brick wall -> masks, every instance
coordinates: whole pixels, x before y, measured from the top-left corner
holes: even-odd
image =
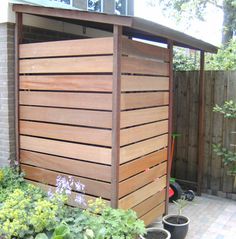
[[[0,167],[7,164],[11,160],[15,160],[15,129],[14,124],[15,126],[14,115],[15,110],[14,107],[14,25],[9,23],[0,24]]]

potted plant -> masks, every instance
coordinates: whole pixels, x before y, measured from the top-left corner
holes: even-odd
[[[171,239],[184,239],[186,236],[188,231],[190,219],[187,217],[182,215],[182,211],[184,207],[186,207],[188,203],[185,199],[182,198],[174,202],[178,209],[178,214],[167,215],[163,217],[163,220],[162,220],[164,228],[165,229],[169,231],[171,235]]]
[[[146,233],[145,236],[145,237],[140,236],[141,239],[169,239],[171,238],[171,234],[167,230],[160,228],[154,227],[150,227],[152,228],[148,228]]]

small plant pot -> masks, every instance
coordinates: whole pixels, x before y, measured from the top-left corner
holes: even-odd
[[[186,236],[188,231],[190,220],[188,217],[181,215],[165,215],[167,216],[163,217],[163,223],[164,229],[168,230],[169,231],[171,235],[171,239],[184,239]]]
[[[142,239],[166,239],[170,239],[171,237],[170,233],[166,230],[161,228],[157,228],[153,227],[154,228],[148,228],[147,230],[147,234],[146,232],[145,238],[143,237],[139,237]]]

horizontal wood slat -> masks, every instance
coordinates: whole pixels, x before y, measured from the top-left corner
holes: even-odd
[[[111,146],[111,130],[107,130],[92,128],[81,127],[52,124],[42,123],[26,121],[20,121],[20,134],[29,135],[47,138],[57,139],[75,142],[92,144],[106,146]]]
[[[161,121],[144,125],[134,127],[123,129],[121,130],[120,137],[120,142],[121,146],[139,141],[145,139],[153,137],[159,135],[164,134],[168,132],[168,120],[163,120],[165,121]]]
[[[169,90],[169,77],[148,76],[139,76],[127,75],[123,75],[121,78],[121,88],[122,92],[130,91],[131,92],[136,91],[134,92],[141,91],[160,91]]]
[[[45,106],[56,107],[74,108],[89,109],[112,110],[112,95],[110,94],[84,93],[75,93],[53,92],[41,92],[21,91],[20,94],[20,104],[25,105]],[[163,101],[165,99],[160,99],[160,101],[162,100]]]
[[[30,150],[38,152],[46,153],[60,156],[67,157],[84,160],[93,162],[98,163],[107,164],[111,165],[111,149],[100,147],[91,146],[79,144],[50,140],[32,137],[24,136],[20,136],[20,148],[23,149]]]
[[[121,69],[122,73],[130,73],[148,75],[153,75],[168,76],[169,74],[169,64],[167,63],[157,62],[152,60],[142,59],[130,57],[122,57],[121,65]]]
[[[167,92],[151,92],[147,93],[131,93],[125,94],[124,92],[121,96],[121,110],[135,109],[149,107],[159,106],[163,105],[167,105],[169,102],[169,93]]]
[[[121,181],[132,176],[141,172],[147,169],[163,162],[167,160],[167,150],[166,148],[150,154],[148,154],[148,155],[135,160],[121,165],[119,171],[119,180]]]
[[[67,158],[50,155],[27,151],[25,150],[20,150],[20,161],[21,163],[30,165],[47,169],[51,170],[60,171],[60,172],[78,176],[90,178],[108,182],[111,182],[111,170],[110,166],[103,165],[91,163],[92,162],[87,162],[76,160],[69,159]]]
[[[60,172],[56,172],[45,169],[44,169],[37,167],[28,166],[28,165],[21,164],[21,169],[25,174],[25,178],[29,179],[30,180],[37,181],[45,184],[50,185],[56,186],[56,181],[58,175],[63,176],[67,178],[72,175],[65,174]],[[89,179],[73,176],[73,177],[75,181],[79,181],[83,184],[85,185],[85,193],[91,195],[100,197],[110,199],[111,195],[110,196],[111,188],[111,184],[90,179]],[[72,188],[72,190],[76,191],[76,188]]]
[[[50,108],[44,107],[43,107],[20,106],[20,119],[27,120],[40,121],[57,123],[66,124],[78,125],[96,127],[107,128],[111,128],[112,123],[111,116],[111,112],[91,111],[87,110],[67,109]]]
[[[135,56],[152,59],[156,59],[164,61],[169,62],[169,50],[166,48],[164,48],[152,45],[145,43],[139,42],[134,40],[126,39],[128,38],[123,38],[122,41],[122,54],[124,54],[130,56]]]
[[[167,147],[168,135],[166,134],[161,136],[160,136],[147,140],[121,148],[120,153],[120,162],[121,164],[127,162],[131,160],[145,155],[163,148]]]
[[[46,192],[48,192],[50,190],[51,192],[55,192],[56,188],[56,187],[43,184],[43,183],[36,182],[31,180],[26,180],[27,182],[32,184],[41,188]],[[79,204],[75,202],[76,195],[78,195],[78,193],[72,192],[73,193],[69,196],[67,204],[72,206],[77,207],[85,208],[87,206],[83,205],[79,205]],[[91,196],[84,194],[86,195],[83,195],[84,198],[86,203],[90,200],[94,200],[97,198],[92,196]],[[109,206],[110,206],[110,201],[105,199],[104,199],[106,205]]]
[[[20,44],[19,49],[19,58],[28,58],[47,57],[70,56],[88,55],[109,54],[113,54],[113,38],[108,37],[106,38],[98,38],[84,39],[74,40],[58,41],[48,42],[36,43],[24,44]]]
[[[35,90],[43,90],[74,91],[79,91],[108,92],[112,92],[112,75],[40,75],[34,76],[36,75],[27,76],[23,75],[19,77],[19,85],[20,89]]]
[[[121,128],[138,125],[141,124],[163,120],[168,118],[168,106],[161,106],[163,107],[158,107],[147,109],[143,109],[128,111],[121,112]]]
[[[158,192],[163,190],[166,186],[166,176],[163,176],[155,181],[143,187],[123,198],[119,200],[119,208],[127,209],[132,208],[146,199],[152,196]]]
[[[103,72],[112,73],[113,69],[113,60],[112,56],[93,56],[89,57],[79,57],[57,58],[39,59],[19,60],[19,74],[25,74],[30,73],[28,74],[41,73],[101,73]]]
[[[165,204],[164,202],[162,203],[161,204],[154,208],[149,212],[140,218],[142,220],[143,220],[146,225],[148,225],[153,222],[153,221],[159,217],[160,217],[164,214],[165,208]]]
[[[167,163],[165,162],[163,163],[158,165],[141,173],[130,178],[126,180],[119,183],[119,198],[120,198],[128,194],[157,179],[166,174],[167,174]]]
[[[149,198],[142,202],[136,206],[132,208],[137,214],[139,218],[145,214],[164,201],[165,201],[165,195],[166,191],[164,190],[161,191],[155,194]]]

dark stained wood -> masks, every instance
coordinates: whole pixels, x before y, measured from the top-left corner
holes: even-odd
[[[23,44],[20,45],[20,58],[31,58],[48,57],[71,56],[81,56],[92,55],[109,54],[113,54],[113,40],[110,36],[106,38],[98,38],[84,39],[74,40],[58,41],[37,43]]]
[[[167,149],[164,149],[160,150],[142,157],[130,162],[123,164],[120,166],[119,177],[120,181],[121,181],[130,177],[143,171],[163,162],[167,160]]]
[[[19,146],[20,144],[19,131],[19,114],[20,116],[19,109],[19,45],[22,41],[22,35],[23,29],[22,25],[23,19],[22,13],[16,13],[16,17],[15,34],[15,93],[15,130],[16,150],[16,160],[20,166]]]
[[[114,40],[113,47],[114,45],[113,68],[113,84],[112,97],[113,95],[112,102],[112,152],[111,165],[112,179],[111,183],[112,187],[111,198],[111,205],[114,209],[118,207],[119,192],[119,175],[120,153],[120,119],[121,97],[121,63],[122,41],[122,27],[114,24],[113,31],[113,36]]]
[[[32,73],[30,74],[37,73],[92,73],[104,73],[102,72],[111,73],[112,71],[112,56],[91,56],[89,57],[76,57],[52,58],[32,59],[20,60],[19,64],[20,74]]]
[[[20,78],[20,90],[47,90],[54,91],[52,90],[63,91],[81,91],[104,92],[112,92],[112,75],[33,75],[29,76],[23,75]]]
[[[169,213],[168,212],[169,187],[168,187],[170,179],[171,169],[170,160],[171,162],[171,152],[172,134],[172,127],[173,103],[173,41],[168,41],[169,56],[170,60],[169,67],[169,107],[169,119],[168,124],[169,122],[168,129],[168,154],[167,158],[168,162],[167,167],[167,179],[166,186],[167,184],[166,190],[165,209],[165,214]]]
[[[73,160],[69,158],[61,157],[45,154],[34,152],[24,150],[20,150],[20,157],[21,163],[51,170],[53,170],[64,173],[88,178],[95,179],[108,182],[111,182],[111,170],[110,166],[98,164],[95,164],[91,162],[80,161],[78,160]]]
[[[204,152],[204,144],[205,130],[204,132],[205,126],[205,101],[205,97],[204,92],[205,86],[204,69],[205,59],[204,55],[204,51],[201,51],[200,54],[200,72],[199,91],[199,110],[198,129],[198,177],[197,182],[198,180],[197,191],[197,192],[200,197],[201,193],[202,181],[203,174]]]
[[[21,106],[20,109],[20,119],[23,120],[30,120],[34,121],[54,123],[67,124],[84,126],[91,127],[96,127],[107,128],[111,129],[112,119],[111,120],[112,115],[111,112],[97,111],[83,110],[71,109],[57,108],[37,107],[25,106]]]

